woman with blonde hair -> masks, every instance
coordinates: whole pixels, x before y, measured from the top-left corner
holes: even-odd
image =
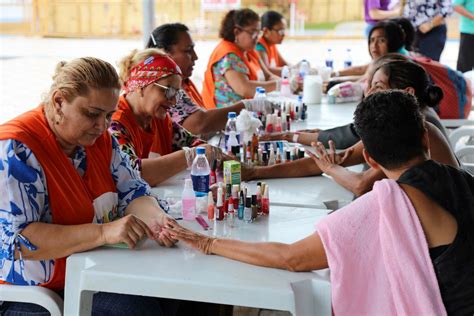
[[[53,83],[46,97],[39,106],[0,126],[0,219],[2,223],[1,244],[2,250],[0,276],[1,282],[18,285],[43,286],[62,293],[65,281],[66,259],[69,255],[105,245],[124,243],[133,249],[138,241],[148,236],[168,248],[176,242],[160,229],[174,220],[164,213],[154,198],[150,196],[150,188],[131,167],[129,157],[122,152],[106,130],[116,109],[120,90],[119,78],[113,66],[106,62],[92,57],[87,57],[59,63],[53,77]],[[93,300],[93,313],[115,314],[126,311],[145,314],[155,312],[160,314],[171,313],[176,309],[173,302],[158,299],[107,293],[96,293]],[[3,314],[16,313],[40,315],[47,311],[33,304],[4,302],[0,308]]]
[[[173,134],[173,124],[167,110],[175,106],[182,79],[182,71],[170,57],[160,50],[151,48],[140,51],[134,50],[119,62],[120,78],[123,84],[124,93],[119,99],[118,109],[112,117],[112,123],[109,130],[117,140],[122,150],[131,156],[133,165],[141,171],[141,175],[150,185],[154,186],[192,165],[196,149],[183,146],[183,140],[175,140]],[[208,159],[211,163],[214,159],[221,158],[221,153],[219,149],[210,145],[206,145]],[[190,145],[199,145],[201,140],[194,140]],[[188,132],[183,129],[183,136]],[[184,143],[188,142],[184,136]]]

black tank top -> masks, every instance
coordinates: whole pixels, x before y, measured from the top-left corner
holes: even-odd
[[[444,304],[449,315],[474,315],[474,181],[472,176],[467,172],[429,160],[408,170],[399,178],[398,183],[409,185],[419,190],[453,215],[457,222],[458,226],[456,237],[451,245],[446,245],[429,249]]]

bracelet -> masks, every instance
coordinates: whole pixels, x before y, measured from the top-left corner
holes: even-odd
[[[292,141],[292,142],[297,143],[299,138],[299,133],[294,132],[296,133],[293,134]]]

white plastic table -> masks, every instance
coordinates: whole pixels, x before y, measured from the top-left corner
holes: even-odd
[[[294,121],[291,124],[291,130],[296,130],[316,128],[322,129],[322,130],[344,125],[353,122],[353,115],[358,103],[328,104],[325,97],[321,104],[308,104],[308,117],[306,120]]]
[[[353,193],[347,190],[326,175],[318,176],[291,178],[264,179],[246,182],[247,185],[255,195],[257,182],[264,182],[270,185],[270,205],[315,208],[325,208],[325,202],[334,201],[338,201],[343,204],[349,203],[354,197]],[[172,198],[176,200],[180,200],[184,184],[184,179],[190,176],[190,171],[184,171],[157,186],[152,188],[153,195],[162,198]],[[348,168],[354,171],[362,171],[362,164]]]
[[[67,263],[64,310],[65,315],[90,315],[93,293],[100,291],[234,305],[289,311],[295,315],[331,315],[331,307],[329,275],[328,269],[310,272],[292,272],[276,269],[259,267],[216,256],[206,256],[180,243],[175,248],[162,248],[152,241],[147,241],[138,249],[134,250],[102,247],[92,251],[72,255],[68,258]],[[231,227],[225,222],[220,222],[207,234],[251,241],[274,241],[291,243],[305,237],[314,232],[314,223],[324,217],[326,210],[284,207],[272,207],[270,216],[261,216],[253,223],[247,224],[237,220],[235,226]],[[195,221],[181,223],[186,226],[198,231],[205,233]]]

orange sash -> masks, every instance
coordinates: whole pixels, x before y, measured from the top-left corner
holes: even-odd
[[[257,76],[258,70],[261,70],[259,63],[259,58],[255,50],[247,52],[248,58],[245,58],[244,54],[234,43],[224,40],[222,40],[213,51],[210,57],[204,79],[202,96],[204,103],[204,107],[208,109],[216,108],[215,95],[215,86],[213,73],[212,69],[215,64],[225,56],[231,53],[236,54],[245,64],[249,70],[247,74],[250,80],[257,80]]]
[[[277,48],[275,44],[269,45],[263,37],[261,37],[258,42],[259,43],[265,48],[269,63],[268,66],[275,67],[282,67],[283,65],[281,60],[280,59]]]
[[[106,132],[95,141],[94,145],[85,148],[87,159],[87,168],[83,177],[81,177],[57,142],[55,137],[48,124],[44,114],[43,105],[33,109],[0,126],[0,140],[13,139],[18,140],[31,149],[41,166],[46,178],[49,200],[49,204],[52,214],[52,223],[62,225],[76,225],[88,223],[92,223],[94,218],[94,200],[107,192],[116,192],[116,187],[110,171],[110,166],[112,150],[111,136]],[[39,285],[55,290],[60,290],[64,289],[66,265],[66,258],[55,259],[54,270],[50,280],[46,283]]]
[[[203,99],[201,95],[192,81],[188,78],[189,79],[184,79],[182,82],[182,87],[186,93],[191,99],[195,104],[203,108],[205,108]]]
[[[148,158],[151,151],[164,155],[168,154],[172,152],[172,142],[173,138],[172,121],[167,113],[165,120],[153,119],[150,127],[151,131],[149,132],[144,131],[138,124],[130,106],[126,100],[123,94],[119,99],[118,108],[112,117],[112,120],[119,122],[126,129],[128,134],[129,134],[137,155],[140,159]]]

